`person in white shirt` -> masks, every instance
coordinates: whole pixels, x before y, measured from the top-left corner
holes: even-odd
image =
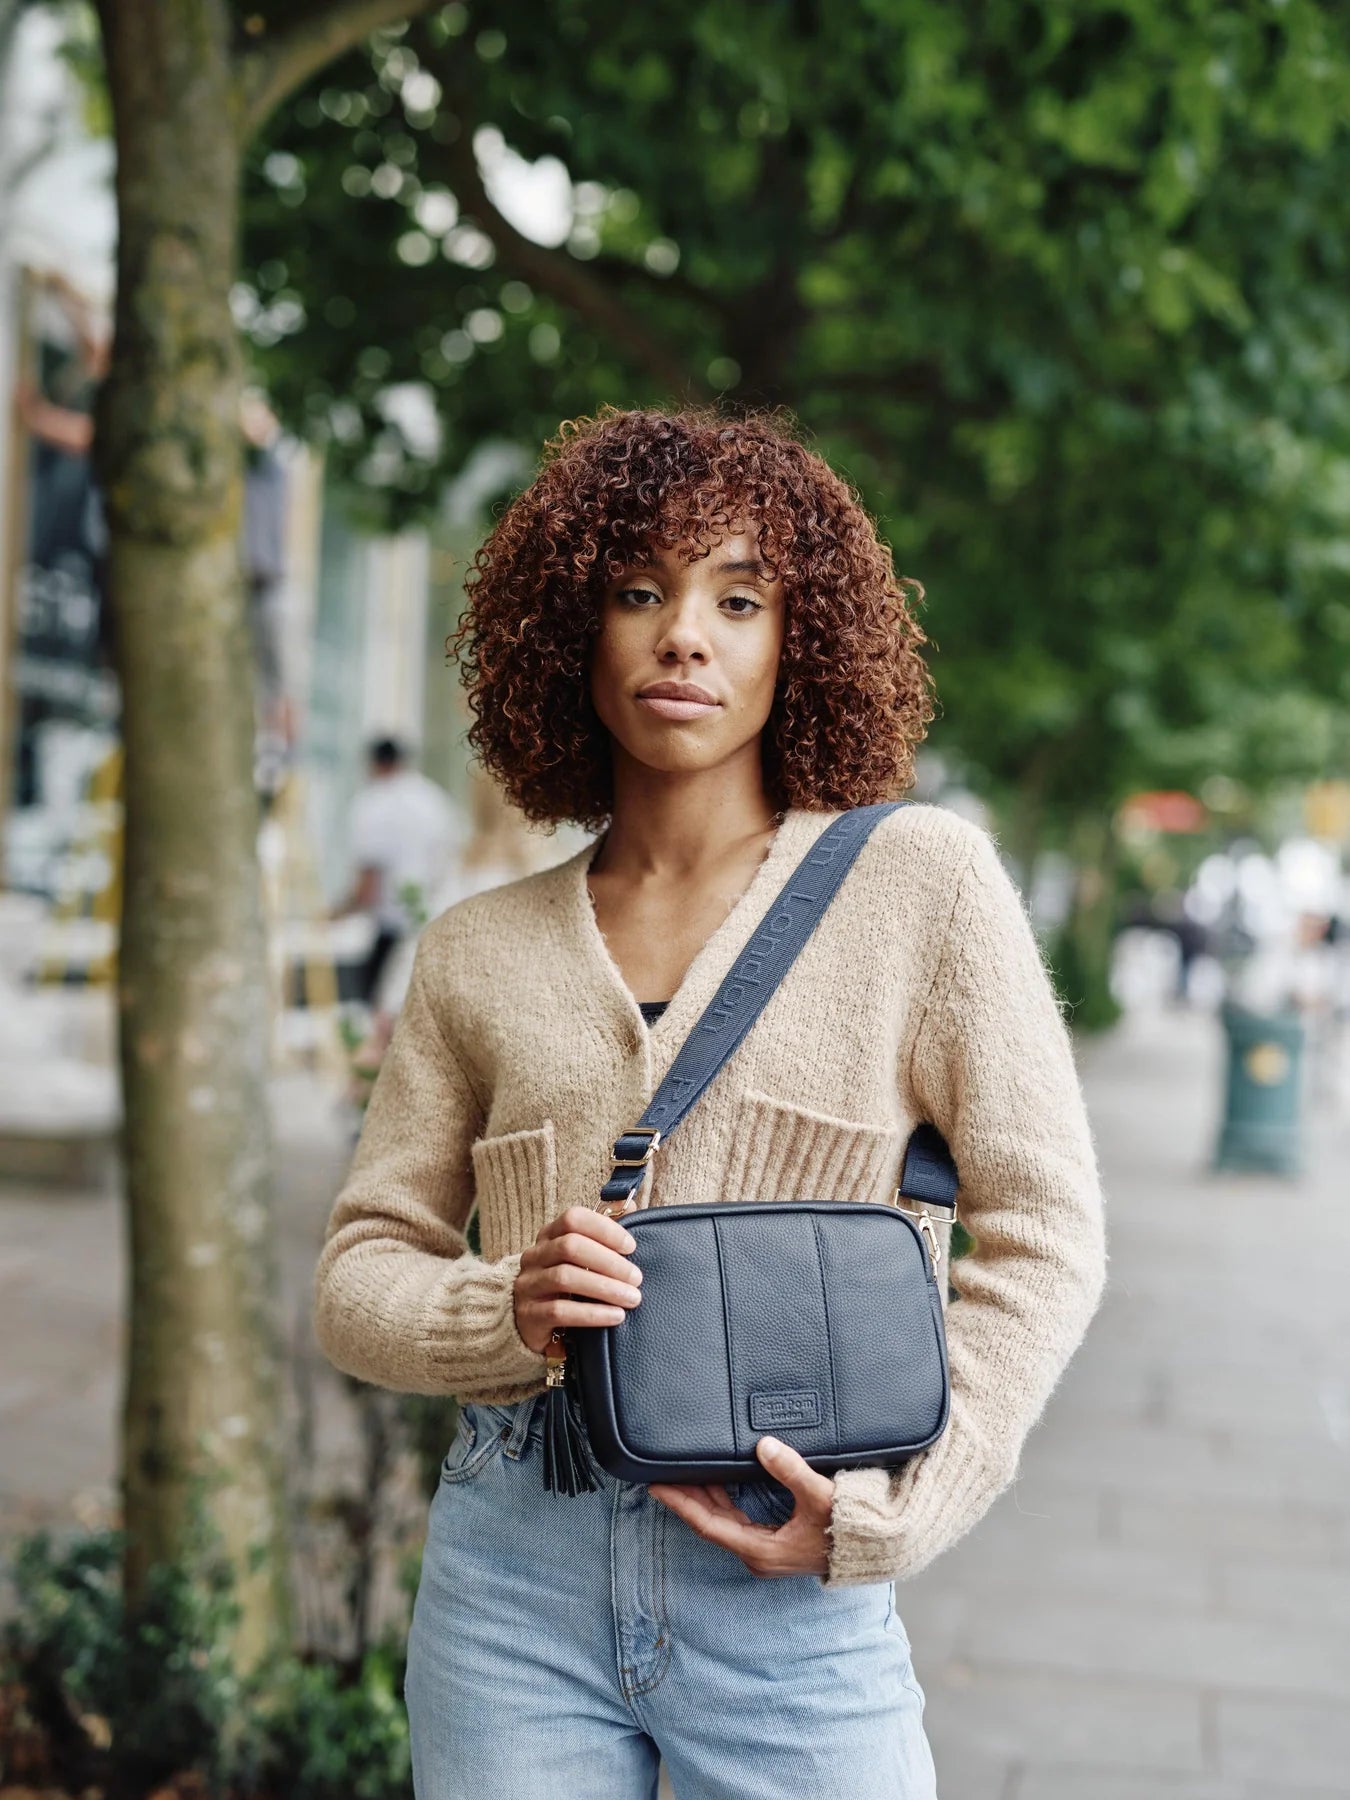
[[[423,923],[466,835],[463,817],[444,788],[408,764],[405,748],[392,738],[381,738],[370,748],[370,778],[352,803],[351,834],[356,876],[348,895],[329,914],[335,919],[363,909],[374,914],[376,933],[362,971],[361,998],[372,1004],[386,961],[398,943]]]

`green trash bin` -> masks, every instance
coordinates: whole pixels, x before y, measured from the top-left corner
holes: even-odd
[[[1225,1113],[1213,1164],[1214,1170],[1250,1170],[1292,1175],[1302,1173],[1304,1163],[1301,1127],[1302,1062],[1305,1034],[1302,1018],[1294,1011],[1262,1015],[1229,1001],[1220,1010],[1227,1040],[1227,1068]]]

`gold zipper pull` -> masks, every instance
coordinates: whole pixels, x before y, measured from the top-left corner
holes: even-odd
[[[544,1354],[546,1361],[546,1384],[548,1388],[562,1387],[564,1383],[567,1357],[566,1343],[562,1330],[555,1328],[551,1333],[549,1341],[545,1347]]]

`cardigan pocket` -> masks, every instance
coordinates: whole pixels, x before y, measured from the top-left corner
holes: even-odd
[[[891,1196],[899,1158],[898,1126],[851,1121],[796,1105],[755,1089],[743,1088],[736,1112],[720,1197],[725,1201],[844,1200],[886,1202]]]
[[[533,1243],[540,1229],[556,1215],[558,1184],[554,1121],[545,1120],[542,1126],[477,1139],[471,1146],[482,1257],[489,1263]]]

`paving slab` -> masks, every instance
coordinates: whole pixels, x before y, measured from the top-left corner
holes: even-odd
[[[1205,1765],[1203,1708],[1200,1695],[1162,1683],[1132,1683],[1068,1674],[1051,1684],[1042,1672],[947,1664],[940,1687],[927,1693],[926,1719],[931,1738],[943,1747],[955,1743],[977,1718],[979,1753],[993,1766],[1009,1767],[1031,1757],[1068,1766],[1087,1763],[1102,1769],[1143,1771],[1158,1770],[1202,1772]],[[944,1753],[941,1770],[944,1788],[958,1794]]]
[[[1350,1794],[1350,1709],[1344,1701],[1328,1703],[1295,1699],[1253,1698],[1224,1695],[1215,1702],[1214,1712],[1219,1764],[1228,1774],[1277,1785],[1294,1782]]]

